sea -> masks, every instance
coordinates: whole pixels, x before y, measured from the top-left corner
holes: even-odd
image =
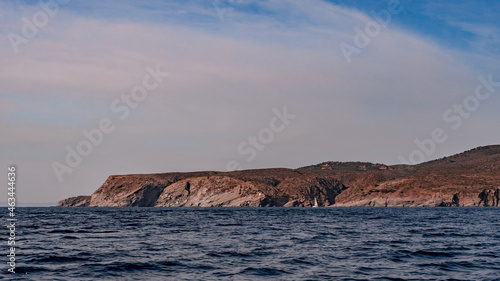
[[[500,208],[104,208],[84,208],[28,207],[17,209],[15,273],[8,272],[8,229],[2,232],[3,265],[1,279],[14,280],[263,280],[500,280]]]

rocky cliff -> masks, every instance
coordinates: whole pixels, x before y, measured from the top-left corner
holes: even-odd
[[[249,206],[253,207],[278,206],[313,206],[317,200],[319,206],[328,206],[335,203],[335,197],[347,188],[340,181],[326,174],[320,175],[314,172],[301,172],[297,170],[285,169],[265,169],[230,172],[205,172],[110,176],[101,187],[89,197],[75,197],[61,201],[57,206],[70,206],[83,205],[93,207],[152,207],[156,206],[167,207],[235,207]]]
[[[90,200],[91,196],[75,196],[77,197],[73,197],[65,199],[60,201],[57,206],[62,207],[88,207],[90,203]]]
[[[498,206],[500,181],[500,146],[485,146],[449,157],[413,166],[401,165],[391,166],[361,162],[327,162],[297,169],[268,169],[227,172],[200,172],[110,176],[101,187],[90,196],[74,197],[60,201],[58,206],[123,207],[223,207],[312,206],[317,202],[319,206],[486,206]]]

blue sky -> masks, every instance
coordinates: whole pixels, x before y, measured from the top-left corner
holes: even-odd
[[[470,100],[479,84],[478,76],[499,81],[500,23],[495,13],[500,7],[499,1],[339,1],[304,1],[286,0],[264,1],[227,0],[205,1],[65,1],[31,37],[14,47],[12,42],[13,34],[21,36],[27,19],[32,24],[34,15],[46,13],[38,1],[0,1],[0,123],[2,135],[0,147],[2,165],[17,164],[24,176],[20,177],[19,200],[26,202],[54,202],[69,196],[92,193],[111,174],[145,173],[204,170],[225,170],[229,161],[236,161],[241,168],[297,167],[328,161],[366,161],[396,164],[421,150],[416,143],[431,137],[433,131],[439,127],[446,132],[447,140],[421,159],[425,161],[449,155],[482,145],[500,143],[500,133],[497,127],[500,88],[478,104],[456,130],[451,128],[455,123],[442,117],[449,109]],[[85,137],[81,131],[96,129],[103,118],[110,118],[116,128],[76,166],[59,178],[53,167],[54,161],[66,166],[67,146],[75,148]],[[142,83],[149,66],[170,73],[122,121],[112,107],[113,102]],[[296,117],[250,160],[237,148],[267,128],[275,115],[273,110],[285,108]],[[400,8],[387,25],[370,37],[370,42],[347,60],[340,46],[345,43],[355,47],[356,30],[366,30],[366,26],[375,22],[370,12],[382,12],[395,3]]]

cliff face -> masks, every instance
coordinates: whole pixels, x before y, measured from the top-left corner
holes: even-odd
[[[297,169],[269,169],[228,172],[205,172],[110,176],[101,187],[90,196],[73,197],[61,201],[58,206],[131,207],[231,207],[298,206],[312,206],[317,202],[319,206],[490,206],[498,205],[500,181],[500,146],[489,146],[479,148],[449,157],[413,166],[400,165],[394,166],[357,162],[328,162]]]
[[[270,206],[311,206],[317,201],[319,206],[327,206],[335,203],[335,197],[346,188],[341,182],[327,175],[316,175],[316,173],[303,173],[288,169],[266,169],[231,172],[212,172],[174,173],[143,175],[110,176],[102,186],[90,196],[88,206],[95,207],[184,207],[238,207],[249,206],[253,207]],[[66,201],[60,206],[69,206]]]
[[[336,198],[337,206],[443,206],[487,206],[498,205],[498,193],[497,189],[500,185],[500,146],[487,146],[474,149],[463,153],[414,166],[391,166],[388,170],[359,177],[348,183],[349,189],[342,193]]]

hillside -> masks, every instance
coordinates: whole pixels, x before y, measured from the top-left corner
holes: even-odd
[[[101,187],[90,196],[73,197],[60,201],[58,206],[109,207],[217,207],[313,206],[317,202],[319,206],[483,206],[498,205],[498,196],[500,184],[500,146],[496,145],[476,148],[456,155],[416,165],[399,165],[391,166],[362,162],[328,162],[296,169],[267,169],[226,172],[205,172],[123,175],[110,176]]]

